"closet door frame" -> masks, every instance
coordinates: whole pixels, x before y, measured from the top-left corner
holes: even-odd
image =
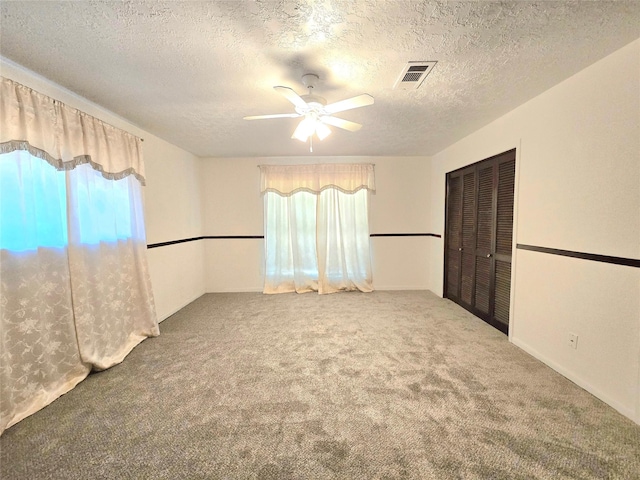
[[[513,263],[512,254],[497,253],[497,235],[498,191],[500,164],[516,160],[516,150],[512,149],[447,173],[445,179],[445,215],[443,296],[453,301],[507,335],[509,326],[495,319],[496,279],[496,261]],[[463,258],[462,229],[464,205],[461,199],[460,224],[457,229],[460,237],[457,244],[461,247],[457,253],[458,273],[458,283],[456,292],[449,292],[449,271],[451,259],[449,246],[450,240],[449,235],[451,218],[449,189],[451,177],[460,177],[461,191],[460,196],[464,199],[464,175],[475,171],[474,184],[474,201],[473,224],[474,246],[467,254],[473,254],[474,262],[472,273],[473,281],[471,295],[471,304],[462,299]],[[479,184],[480,169],[492,167],[491,245],[489,253],[477,248]],[[484,312],[475,307],[476,295],[476,274],[478,257],[490,258],[489,289],[489,312]],[[514,231],[512,223],[512,243]]]

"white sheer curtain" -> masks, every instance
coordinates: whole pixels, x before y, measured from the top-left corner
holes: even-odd
[[[10,80],[2,77],[0,158],[0,432],[43,407],[71,389],[88,375],[91,369],[100,370],[119,363],[142,339],[159,334],[146,260],[146,244],[140,185],[144,180],[139,139]]]
[[[282,196],[274,192],[266,192],[264,197],[265,215],[265,274],[264,293],[283,293],[295,291],[301,293],[312,291],[318,291],[318,263],[316,245],[316,195],[308,192],[301,192],[288,196]]]
[[[317,291],[322,294],[346,290],[357,290],[368,292],[373,290],[371,267],[368,216],[368,200],[370,191],[375,191],[374,166],[369,164],[323,164],[317,165],[283,166],[261,166],[261,188],[264,195],[265,217],[265,274],[264,293],[306,292]]]

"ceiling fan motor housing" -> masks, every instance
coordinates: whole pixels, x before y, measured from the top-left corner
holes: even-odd
[[[295,111],[298,113],[303,115],[310,112],[322,113],[322,109],[327,104],[326,99],[320,96],[312,94],[308,94],[306,95],[302,95],[301,97],[307,105],[306,104],[306,108],[295,107]]]
[[[302,76],[302,82],[309,91],[307,95],[300,96],[303,101],[307,104],[306,107],[295,107],[296,112],[303,115],[314,114],[318,116],[324,114],[323,108],[327,103],[325,98],[311,93],[317,84],[319,77],[319,75],[309,73]]]

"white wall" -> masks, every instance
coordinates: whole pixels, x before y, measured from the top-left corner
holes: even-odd
[[[429,159],[425,157],[302,157],[298,158],[209,158],[202,161],[204,234],[214,236],[263,236],[263,200],[260,194],[259,164],[339,163],[375,163],[377,192],[370,197],[370,229],[372,233],[428,233],[429,213],[429,196],[427,187],[429,175]],[[206,289],[211,292],[228,291],[261,291],[263,286],[263,239],[210,239],[205,241]],[[374,288],[379,289],[426,289],[429,276],[428,251],[432,237],[371,238]]]
[[[148,133],[115,114],[40,76],[12,62],[0,57],[0,67],[2,75],[105,121],[144,139],[143,148],[145,158],[146,180],[147,185],[143,190],[145,197],[145,218],[148,244],[201,235],[202,223],[200,203],[199,180],[200,160],[193,155]],[[148,259],[158,318],[162,320],[204,293],[203,245],[201,241],[148,250]]]
[[[442,231],[444,227],[445,172],[517,147],[515,242],[525,244],[620,257],[640,259],[640,40],[637,40],[436,155],[431,164],[431,230]],[[511,334],[512,341],[640,424],[640,269],[514,249]],[[428,288],[441,295],[443,290],[443,244],[441,240],[434,243],[430,254],[431,272]],[[579,335],[577,351],[567,345],[568,331]]]
[[[154,141],[148,141],[146,135],[144,145],[146,170],[145,207],[148,244],[198,237],[202,235],[202,214],[200,185],[201,163],[199,158],[171,144],[152,137]],[[204,263],[204,247],[203,240],[157,247],[147,250],[147,254],[154,293],[158,318],[163,320],[200,296],[205,293]]]

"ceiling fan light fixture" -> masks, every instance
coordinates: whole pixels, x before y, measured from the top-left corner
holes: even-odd
[[[292,138],[305,142],[315,134],[321,141],[331,134],[331,129],[312,115],[307,115],[300,123],[293,133]]]
[[[316,126],[316,122],[314,118],[307,116],[301,121],[296,129],[293,134],[292,138],[295,138],[305,143],[309,137],[315,132]]]
[[[323,123],[318,121],[316,124],[315,130],[316,134],[320,140],[324,140],[327,136],[331,134],[331,131],[328,126]]]

